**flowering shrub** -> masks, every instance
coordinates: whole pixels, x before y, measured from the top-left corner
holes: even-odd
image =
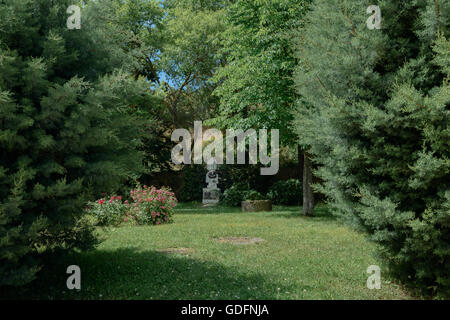
[[[168,188],[156,189],[155,187],[139,186],[130,192],[133,203],[131,204],[126,200],[122,202],[122,196],[113,196],[109,199],[103,198],[93,202],[88,203],[87,210],[95,216],[99,225],[112,225],[116,226],[124,222],[131,222],[137,224],[159,224],[172,222],[173,208],[177,205],[177,200],[172,192]]]
[[[166,188],[158,189],[154,187],[148,187],[144,185],[143,188],[139,187],[131,191],[130,194],[134,202],[131,207],[130,213],[137,224],[160,224],[172,222],[173,208],[176,206],[177,202],[173,192]]]
[[[88,205],[87,210],[95,216],[99,225],[118,225],[125,220],[128,208],[128,201],[122,202],[122,196],[113,196],[109,199],[100,199],[95,202],[90,202]]]

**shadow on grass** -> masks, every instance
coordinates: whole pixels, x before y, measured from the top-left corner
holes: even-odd
[[[186,256],[166,254],[155,251],[140,251],[136,248],[125,248],[112,251],[100,250],[95,250],[85,253],[76,253],[59,260],[41,272],[41,277],[31,285],[25,288],[9,290],[0,294],[0,299],[163,299],[278,299],[278,292],[293,291],[294,289],[280,283],[274,283],[266,276],[261,274],[247,273],[243,270],[233,267],[228,267],[208,261],[203,261]],[[70,265],[78,265],[81,269],[81,291],[68,290],[66,286],[67,275],[66,268]]]
[[[205,207],[200,203],[196,202],[191,202],[187,203],[179,203],[175,209],[175,214],[215,214],[238,213],[242,212],[240,207],[230,207],[222,205],[211,206]],[[302,206],[286,206],[274,205],[272,212],[266,212],[274,217],[287,218],[295,218],[304,217],[302,214]],[[313,217],[307,217],[308,219],[323,220],[336,220],[336,218],[331,212],[329,208],[324,204],[321,203],[315,206]]]
[[[334,216],[329,208],[326,205],[320,204],[314,208],[314,216],[307,217],[302,214],[302,206],[274,206],[272,216],[282,218],[296,218],[303,217],[307,219],[319,220],[324,221],[329,221],[336,220],[336,216]]]
[[[196,202],[190,202],[188,203],[179,203],[175,208],[175,214],[203,214],[201,213],[211,214],[235,213],[241,212],[241,207],[231,207],[225,206],[220,204],[215,206],[203,206],[202,203]]]

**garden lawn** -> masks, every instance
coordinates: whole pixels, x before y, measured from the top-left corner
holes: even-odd
[[[180,204],[176,209],[173,224],[156,226],[123,226],[102,232],[105,239],[96,249],[89,252],[73,254],[61,260],[49,270],[43,270],[43,277],[32,286],[15,292],[18,298],[57,299],[405,299],[412,298],[404,289],[388,280],[380,261],[374,257],[375,246],[366,240],[363,234],[357,233],[335,220],[323,206],[316,209],[316,217],[308,218],[300,216],[298,207],[274,207],[274,212],[250,213],[241,213],[240,209],[218,207],[212,208],[203,208],[195,204]],[[77,292],[66,289],[66,267],[73,264],[81,267],[81,290]],[[368,265],[379,265],[381,269],[382,284],[380,290],[369,290],[366,285],[368,276],[366,272]],[[239,245],[217,242],[216,238],[241,236],[263,238],[264,242],[255,244]],[[184,253],[165,253],[157,249],[186,248]],[[8,296],[14,298],[14,293]]]

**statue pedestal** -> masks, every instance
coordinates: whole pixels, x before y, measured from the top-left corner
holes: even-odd
[[[203,199],[202,203],[205,204],[209,204],[213,205],[218,203],[220,199],[220,195],[221,193],[219,188],[203,188]]]

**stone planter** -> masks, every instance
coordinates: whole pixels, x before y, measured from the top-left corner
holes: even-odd
[[[268,211],[272,211],[272,204],[271,200],[248,200],[246,201],[242,201],[241,204],[242,212],[255,212]]]

